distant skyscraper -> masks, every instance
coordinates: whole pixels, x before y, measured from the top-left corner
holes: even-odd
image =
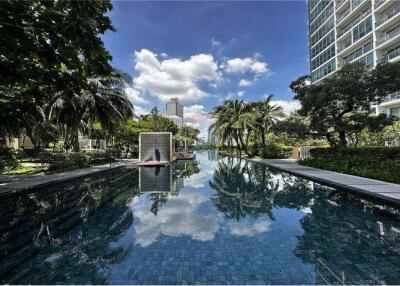
[[[309,24],[310,73],[312,84],[319,82],[341,68],[344,64],[352,62],[363,62],[368,70],[380,63],[392,62],[400,60],[400,1],[396,0],[308,0]],[[377,107],[377,112],[396,115],[400,115],[400,92],[391,95]]]
[[[179,117],[183,119],[184,116],[183,111],[183,107],[180,103],[178,98],[171,98],[171,100],[166,103],[166,114],[170,115],[174,115]]]

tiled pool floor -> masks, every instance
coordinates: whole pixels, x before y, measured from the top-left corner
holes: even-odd
[[[0,279],[1,283],[24,284],[261,284],[400,284],[400,225],[398,210],[387,207],[274,170],[257,163],[228,158],[218,159],[212,151],[198,154],[196,162],[185,162],[158,169],[120,170],[49,188],[1,201]]]

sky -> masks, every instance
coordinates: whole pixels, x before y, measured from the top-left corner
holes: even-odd
[[[103,38],[106,47],[113,57],[113,66],[132,75],[132,84],[126,91],[138,114],[146,113],[156,105],[161,112],[165,110],[165,102],[173,97],[178,97],[185,107],[184,121],[201,130],[201,136],[206,137],[210,119],[208,113],[215,107],[227,99],[241,99],[247,102],[261,100],[270,94],[274,94],[274,103],[283,106],[285,112],[289,113],[299,107],[298,103],[292,100],[293,95],[289,89],[290,82],[309,72],[306,1],[149,1],[113,1],[114,8],[109,15],[117,31],[106,33]]]

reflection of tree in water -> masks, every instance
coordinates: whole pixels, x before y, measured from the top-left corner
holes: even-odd
[[[217,208],[226,215],[231,218],[239,219],[248,215],[256,217],[262,214],[267,214],[273,220],[272,209],[272,198],[278,187],[278,185],[271,181],[266,182],[269,177],[267,169],[259,170],[252,170],[247,160],[244,164],[239,160],[231,158],[227,158],[218,162],[217,168],[209,185],[218,192],[211,198]],[[259,181],[260,178],[264,180]]]
[[[193,161],[177,161],[172,164],[172,171],[173,177],[172,177],[174,184],[178,180],[182,180],[200,172],[199,161],[191,160]],[[150,202],[152,202],[151,208],[151,212],[155,215],[157,215],[160,209],[167,203],[168,199],[169,193],[165,192],[166,193],[156,193],[148,194],[148,198]]]
[[[166,192],[164,193],[153,193],[148,195],[148,198],[151,203],[152,201],[151,209],[150,209],[153,214],[156,215],[157,215],[161,207],[167,203],[168,195],[168,193]]]
[[[200,170],[199,166],[200,162],[196,160],[185,161],[181,160],[182,161],[178,161],[174,162],[172,166],[173,170],[173,178],[187,178],[191,176],[200,172]]]
[[[316,284],[335,283],[358,284],[400,284],[400,241],[396,236],[399,232],[398,228],[399,222],[387,213],[371,207],[372,205],[350,195],[316,190],[311,212],[302,218],[301,223],[305,233],[298,238],[298,244],[294,253],[305,262],[314,264],[318,274]]]
[[[254,216],[266,214],[273,218],[272,208],[287,208],[303,211],[304,215],[300,222],[304,232],[299,238],[294,254],[305,262],[314,265],[316,272],[316,284],[358,283],[369,284],[400,284],[400,224],[398,220],[400,216],[394,217],[388,214],[387,208],[370,203],[350,194],[322,187],[317,184],[313,184],[306,180],[270,169],[260,164],[242,162],[238,159],[226,158],[219,161],[210,185],[218,193],[211,198],[216,207],[229,217],[239,219],[247,215]]]
[[[59,282],[68,283],[104,283],[104,278],[99,270],[122,257],[125,251],[121,248],[109,249],[110,242],[116,240],[132,223],[133,219],[132,214],[126,207],[127,202],[139,193],[135,187],[137,179],[137,174],[117,171],[109,174],[103,174],[99,178],[93,177],[83,180],[79,183],[75,182],[55,186],[10,199],[1,202],[1,215],[3,219],[0,226],[3,232],[1,251],[2,264],[0,268],[0,282],[41,284],[45,283],[52,284]],[[51,265],[52,272],[44,273],[43,265]],[[122,179],[132,175],[133,180]],[[19,271],[19,267],[23,267],[24,271]],[[50,257],[49,262],[44,261]]]

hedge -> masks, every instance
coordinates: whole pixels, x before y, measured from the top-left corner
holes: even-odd
[[[376,179],[396,183],[400,183],[400,147],[354,147],[350,148],[343,148],[339,149],[329,148],[318,148],[310,150],[311,158],[299,161],[300,164],[322,169]]]

